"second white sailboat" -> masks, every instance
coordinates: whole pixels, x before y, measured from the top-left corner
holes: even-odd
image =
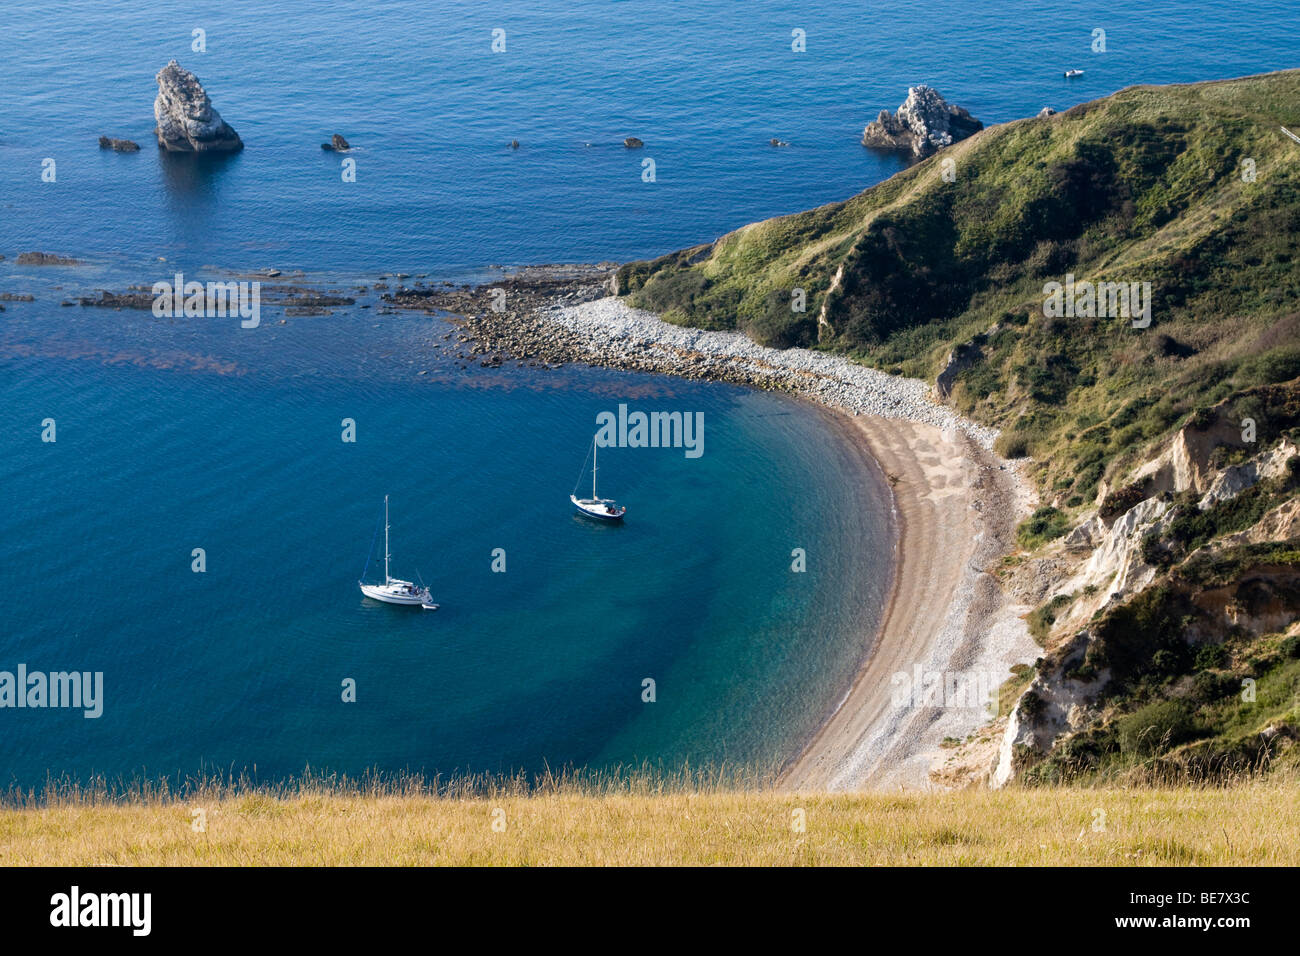
[[[613,522],[621,521],[626,513],[626,507],[618,505],[613,499],[600,498],[597,492],[597,444],[593,436],[592,448],[592,493],[590,499],[579,499],[576,495],[576,486],[570,497],[571,501],[578,513],[594,519]]]

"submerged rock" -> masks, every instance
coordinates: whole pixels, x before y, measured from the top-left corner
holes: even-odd
[[[16,262],[20,265],[53,265],[57,266],[76,265],[80,264],[79,260],[43,252],[28,252],[18,255]]]
[[[908,96],[894,115],[883,109],[877,119],[866,126],[862,138],[862,145],[870,147],[908,151],[918,158],[924,158],[953,143],[969,136],[983,128],[983,123],[973,118],[967,110],[947,103],[937,91],[925,84],[909,88]]]
[[[346,139],[341,135],[336,133],[332,135],[330,143],[321,143],[322,150],[331,151],[347,151],[351,149],[350,145]]]
[[[155,131],[160,147],[172,152],[230,152],[242,150],[243,144],[235,130],[228,125],[211,105],[208,95],[194,74],[179,66],[177,60],[172,60],[156,76],[159,89],[154,108],[157,125]]]
[[[100,149],[106,149],[121,152],[138,152],[140,148],[138,144],[129,140],[112,138],[105,136],[100,136],[98,140]]]

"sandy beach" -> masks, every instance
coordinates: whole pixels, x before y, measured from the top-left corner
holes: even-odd
[[[1014,528],[1027,505],[1015,471],[961,432],[909,420],[844,414],[847,434],[882,468],[892,485],[897,529],[894,580],[878,634],[863,636],[871,645],[848,693],[834,713],[782,775],[780,786],[794,790],[846,790],[866,788],[924,788],[931,785],[930,774],[947,756],[941,745],[946,737],[963,738],[989,720],[979,708],[895,705],[895,674],[914,675],[917,664],[926,673],[986,674],[994,690],[1009,675],[1010,665],[1033,657],[1036,650],[1019,616],[1028,609],[1009,604],[995,579],[984,570],[1009,550]]]

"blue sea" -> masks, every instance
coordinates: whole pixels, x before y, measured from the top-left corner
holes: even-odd
[[[48,776],[191,774],[205,767],[253,771],[263,780],[317,770],[507,771],[648,761],[769,768],[791,754],[847,689],[888,589],[892,535],[887,495],[831,420],[808,404],[740,388],[592,369],[485,368],[456,358],[451,326],[437,317],[346,308],[318,317],[267,318],[260,327],[59,305],[99,289],[273,267],[340,290],[398,272],[457,282],[525,263],[634,260],[709,240],[748,222],[845,198],[897,172],[903,161],[859,146],[862,126],[924,81],[989,124],[1062,108],[1132,85],[1221,78],[1300,65],[1294,2],[979,3],[627,2],[110,3],[84,1],[5,6],[0,30],[0,291],[35,295],[0,312],[0,669],[103,671],[105,712],[0,709],[0,785],[35,786]],[[677,449],[612,449],[601,457],[601,485],[630,506],[625,527],[594,526],[569,512],[597,414],[623,403],[634,409],[704,413],[705,454],[693,460]],[[247,148],[235,156],[199,159],[158,153],[152,138],[155,73],[172,57],[195,72]],[[394,574],[425,580],[442,606],[436,613],[374,605],[357,592],[386,494],[392,497]],[[41,250],[84,260],[77,268],[17,266],[18,253]],[[352,142],[356,182],[344,181],[341,156],[318,148],[335,132]],[[100,134],[137,140],[139,154],[99,151]],[[357,442],[341,441],[343,419],[356,421]],[[56,420],[57,441],[41,442],[43,420]],[[206,572],[191,571],[193,548],[205,550]],[[792,551],[802,548],[808,571],[792,572]],[[356,702],[340,699],[346,679],[356,681]]]

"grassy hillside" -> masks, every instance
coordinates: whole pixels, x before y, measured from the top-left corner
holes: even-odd
[[[1300,806],[1279,779],[1226,789],[1025,789],[927,794],[790,795],[748,791],[594,793],[568,787],[527,796],[516,793],[443,799],[412,793],[197,793],[187,800],[147,799],[124,804],[69,799],[38,808],[0,810],[0,865],[430,865],[581,865],[714,864],[757,865],[945,865],[978,864],[1099,865],[1300,865]],[[204,832],[193,830],[196,809],[203,809]],[[796,811],[802,811],[804,831],[795,829]]]
[[[746,226],[707,246],[624,267],[618,280],[633,302],[675,321],[708,328],[739,328],[765,344],[812,346],[844,352],[885,370],[934,379],[955,347],[969,342],[972,361],[957,377],[950,401],[973,418],[1003,428],[1002,452],[1038,458],[1037,476],[1050,504],[1078,508],[1096,498],[1101,481],[1135,461],[1144,446],[1203,409],[1252,387],[1300,376],[1300,148],[1278,126],[1300,129],[1300,70],[1235,80],[1168,87],[1136,87],[1050,117],[1028,119],[987,129],[845,202]],[[1151,282],[1152,324],[1141,330],[1120,318],[1045,318],[1043,286],[1069,274],[1078,280]],[[805,311],[791,309],[795,288],[806,292]],[[950,160],[955,182],[942,176]]]

